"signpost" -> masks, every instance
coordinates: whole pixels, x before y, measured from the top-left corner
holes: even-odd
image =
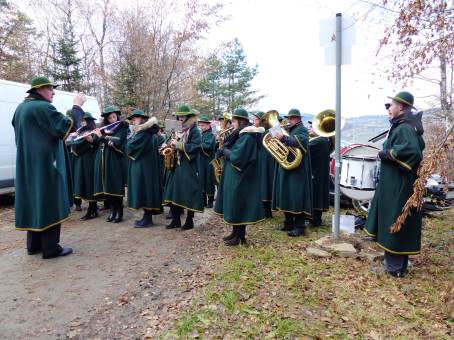
[[[335,22],[331,19],[320,21],[320,44],[325,47],[325,65],[336,65],[336,106],[335,104],[336,117],[335,126],[336,124],[335,147],[335,198],[333,226],[334,239],[339,239],[340,209],[340,176],[341,162],[340,155],[341,133],[341,68],[342,64],[351,64],[351,47],[354,43],[355,37],[355,27],[353,18],[343,19],[342,14],[337,12]]]

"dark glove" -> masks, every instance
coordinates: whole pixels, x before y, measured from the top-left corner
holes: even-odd
[[[227,148],[224,148],[223,150],[223,154],[226,160],[229,160],[230,158],[231,150]]]
[[[383,150],[379,151],[378,155],[381,160],[392,160],[392,158],[389,151],[387,150]]]

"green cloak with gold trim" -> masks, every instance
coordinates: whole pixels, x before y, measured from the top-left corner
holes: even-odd
[[[160,140],[157,133],[158,125],[149,129],[142,130],[136,133],[127,141],[126,148],[126,153],[129,159],[128,170],[128,207],[135,209],[140,209],[162,211],[162,190],[161,167],[159,152],[159,144]]]
[[[199,172],[200,152],[201,148],[201,134],[196,124],[193,124],[186,133],[188,134],[181,143],[181,150],[178,150],[174,169],[167,170],[164,199],[164,204],[171,204],[194,211],[203,212],[203,202],[200,177]]]
[[[29,96],[16,109],[12,122],[15,132],[15,140],[17,148],[16,159],[15,198],[15,224],[17,229],[22,230],[42,231],[52,226],[60,223],[68,217],[72,200],[72,192],[69,157],[64,142],[72,127],[72,120],[59,112],[50,102]]]
[[[413,192],[413,185],[417,177],[417,169],[422,157],[422,152],[424,148],[424,141],[410,124],[402,123],[390,129],[389,135],[383,146],[383,151],[390,157],[381,160],[379,183],[372,201],[365,229],[367,234],[376,237],[378,245],[387,251],[397,254],[418,254],[421,247],[421,235],[422,215],[421,211],[412,210],[411,215],[406,219],[399,232],[395,233],[389,233],[390,228],[401,213],[404,205]]]
[[[96,155],[94,168],[95,174],[94,186],[95,196],[98,197],[105,195],[116,196],[124,196],[124,189],[127,179],[127,159],[124,152],[125,150],[126,140],[129,129],[126,123],[119,123],[121,124],[112,135],[99,137],[95,135],[94,138],[94,143],[98,147]],[[108,145],[110,140],[112,142],[112,146]]]
[[[215,213],[222,215],[225,222],[232,225],[243,225],[254,224],[264,219],[264,211],[261,197],[258,155],[258,145],[261,141],[261,136],[263,129],[250,126],[241,130],[239,137],[231,147],[230,159],[225,160],[214,209]]]
[[[214,158],[216,143],[215,138],[210,127],[210,129],[202,133],[201,157],[200,158],[200,167],[199,172],[201,180],[202,188],[202,192],[209,196],[214,196],[215,190],[215,180],[214,169],[210,163]]]
[[[311,162],[313,181],[313,208],[316,210],[320,210],[325,211],[329,209],[329,194],[330,176],[329,172],[330,160],[330,155],[332,148],[330,138],[319,136],[310,140],[309,145]]]
[[[73,178],[74,182],[73,186],[74,190],[74,197],[89,201],[96,201],[94,194],[94,169],[96,153],[98,149],[94,143],[90,143],[84,139],[81,139],[76,141],[72,141],[67,144],[71,146],[71,151],[74,157],[73,160],[73,171],[74,169]]]
[[[259,162],[260,183],[261,197],[261,201],[272,201],[273,185],[276,162],[272,155],[266,150],[262,143],[263,137],[268,132],[266,131],[262,134],[260,142],[258,146]]]
[[[308,145],[309,141],[308,130],[300,123],[290,127],[289,134],[295,138],[303,155],[300,165],[294,169],[290,170],[285,170],[278,164],[275,170],[273,186],[273,196],[272,205],[273,209],[296,214],[303,214],[308,217],[312,216],[312,176],[311,163]]]

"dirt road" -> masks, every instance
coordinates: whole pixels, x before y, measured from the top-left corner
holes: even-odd
[[[131,223],[140,216],[140,212],[126,211],[125,222],[114,224],[105,222],[105,211],[99,218],[83,222],[79,220],[84,212],[73,213],[62,229],[62,245],[72,247],[75,253],[64,258],[42,260],[40,255],[28,256],[25,249],[25,232],[14,231],[12,206],[4,203],[0,210],[0,281],[0,338],[11,339],[28,339],[32,337],[37,339],[90,338],[142,338],[147,332],[150,337],[165,325],[166,320],[174,315],[176,310],[189,301],[193,293],[213,273],[208,264],[216,261],[216,252],[211,252],[220,245],[219,238],[226,228],[209,209],[203,214],[196,214],[196,228],[189,231],[166,230],[164,215],[155,216],[155,226],[144,229],[134,229]]]

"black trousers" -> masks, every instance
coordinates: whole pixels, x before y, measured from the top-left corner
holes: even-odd
[[[384,263],[386,271],[390,272],[391,273],[396,273],[405,274],[406,271],[408,266],[408,255],[395,254],[385,251],[384,256]]]
[[[284,213],[285,219],[284,223],[289,226],[293,226],[295,228],[304,228],[305,224],[304,225],[305,219],[304,214],[297,214],[286,212]]]
[[[43,256],[52,256],[58,254],[62,249],[59,244],[60,238],[61,225],[59,224],[42,231],[38,232],[34,231],[27,231],[27,250],[30,252],[37,252],[42,251]]]

